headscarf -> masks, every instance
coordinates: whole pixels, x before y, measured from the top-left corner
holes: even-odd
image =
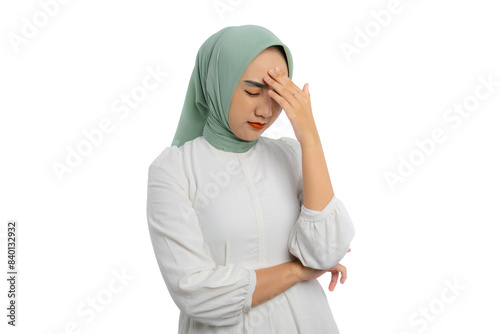
[[[229,107],[236,87],[246,69],[256,56],[269,47],[275,45],[282,46],[286,53],[289,77],[292,78],[293,62],[290,50],[270,31],[263,27],[255,25],[243,25],[226,27],[210,36],[202,45],[197,53],[196,62],[189,83],[182,111],[176,132],[171,145],[180,147],[186,142],[203,135],[209,143],[220,150],[239,153],[245,152],[256,144],[258,140],[249,141],[239,138],[231,131],[228,120]]]

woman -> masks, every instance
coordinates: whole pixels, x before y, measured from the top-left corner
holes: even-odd
[[[171,147],[167,147],[153,162],[149,168],[147,211],[148,225],[155,254],[163,277],[173,299],[180,310],[179,333],[338,333],[327,299],[316,278],[327,272],[332,274],[330,290],[334,289],[340,271],[345,282],[346,269],[339,262],[349,250],[349,245],[354,235],[354,228],[345,207],[333,192],[319,137],[312,114],[308,84],[301,90],[292,81],[293,62],[289,48],[267,29],[252,24],[225,28],[209,37],[199,49],[176,133]],[[282,108],[286,112],[297,138],[272,139],[260,136],[278,117]]]

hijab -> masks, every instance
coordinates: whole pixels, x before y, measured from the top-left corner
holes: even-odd
[[[255,25],[228,26],[210,36],[201,46],[197,54],[195,65],[190,79],[182,111],[176,132],[171,145],[180,147],[186,142],[203,135],[209,143],[220,150],[239,153],[245,152],[255,145],[258,139],[250,141],[244,140],[238,137],[231,131],[228,120],[229,107],[236,87],[246,69],[256,56],[272,45],[282,46],[286,53],[289,77],[292,78],[293,62],[290,50],[270,31],[263,27]]]

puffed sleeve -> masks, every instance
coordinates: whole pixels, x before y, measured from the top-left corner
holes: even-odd
[[[313,210],[306,208],[302,203],[302,210],[303,210],[307,213],[311,215],[316,215],[320,213],[320,211],[314,210]]]
[[[304,266],[323,270],[331,268],[340,262],[347,253],[355,233],[354,226],[344,205],[335,193],[332,198],[325,208],[317,213],[304,210],[303,201],[303,183],[301,163],[301,152],[300,143],[295,139],[287,137],[279,138],[291,147],[295,153],[300,172],[297,188],[298,197],[301,205],[301,208],[298,219],[291,229],[288,240],[288,246],[290,253],[299,259]]]
[[[234,325],[242,320],[244,313],[250,310],[256,282],[256,272],[235,264],[222,266],[215,263],[205,249],[204,240],[194,208],[188,194],[188,181],[182,165],[180,148],[174,146],[166,149],[153,161],[148,170],[147,209],[148,227],[154,251],[161,273],[172,298],[181,311],[189,317],[202,323],[214,326]]]

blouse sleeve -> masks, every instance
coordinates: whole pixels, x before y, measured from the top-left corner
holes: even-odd
[[[302,210],[307,213],[311,215],[315,215],[319,213],[320,213],[320,211],[314,210],[313,210],[306,208],[302,203]]]
[[[237,264],[217,265],[205,250],[204,240],[194,208],[188,194],[188,181],[182,166],[179,147],[168,147],[150,166],[148,172],[147,205],[147,221],[154,252],[163,278],[174,301],[181,311],[189,317],[202,323],[214,326],[232,325],[241,321],[244,313],[250,310],[256,282],[256,273]]]
[[[331,268],[340,262],[347,253],[351,242],[355,234],[354,226],[344,205],[335,193],[332,198],[325,208],[317,213],[311,214],[308,210],[304,210],[303,201],[303,183],[301,163],[301,152],[300,143],[292,138],[285,137],[280,138],[293,149],[296,155],[300,172],[297,189],[298,189],[298,197],[301,205],[301,209],[297,220],[290,232],[288,242],[288,246],[290,253],[299,259],[304,266],[317,269],[323,270]]]

